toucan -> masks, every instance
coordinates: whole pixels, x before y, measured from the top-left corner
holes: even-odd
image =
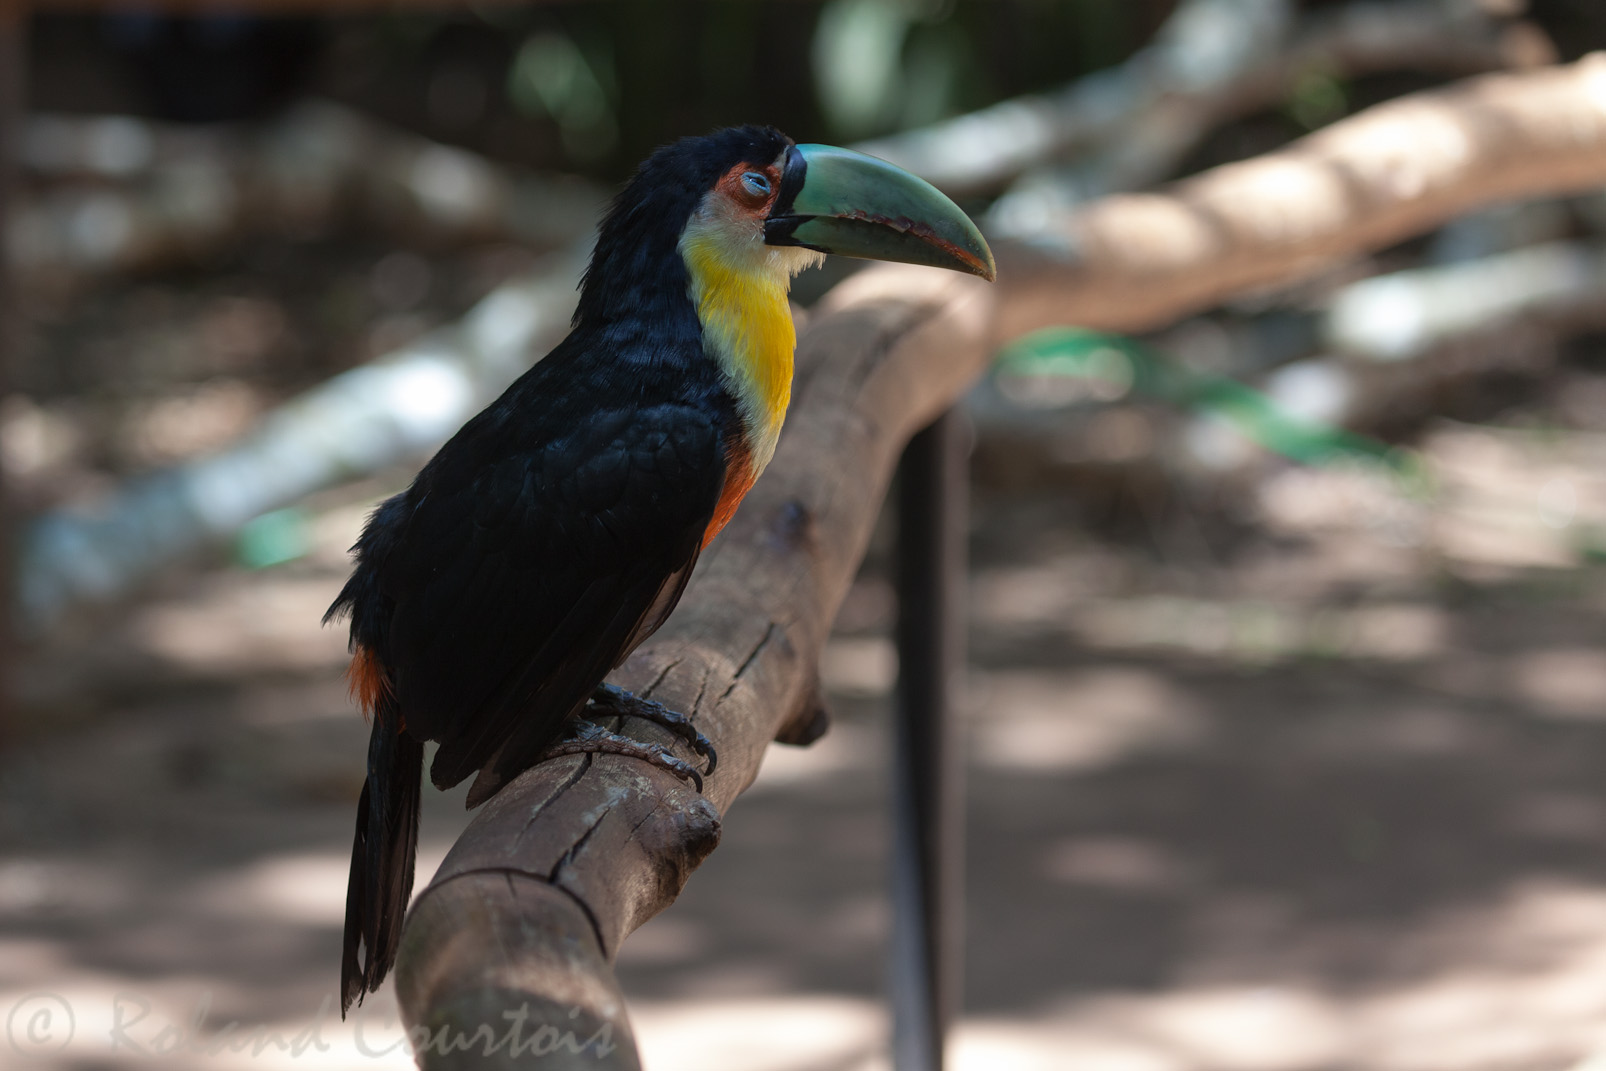
[[[976,226],[935,187],[888,163],[847,149],[795,142],[771,127],[743,126],[673,142],[646,158],[605,215],[585,274],[570,334],[452,437],[403,490],[373,511],[353,548],[355,569],[324,618],[350,617],[351,689],[372,723],[348,885],[341,973],[342,1012],[379,986],[394,962],[413,881],[425,742],[438,741],[430,778],[442,790],[476,775],[466,803],[477,806],[542,757],[583,751],[633,755],[701,784],[699,772],[667,749],[609,733],[580,717],[631,713],[662,722],[714,768],[714,751],[684,716],[603,683],[605,677],[664,622],[683,592],[701,552],[725,525],[774,454],[790,396],[795,336],[788,298],[791,277],[830,254],[929,265],[994,278],[994,259]]]

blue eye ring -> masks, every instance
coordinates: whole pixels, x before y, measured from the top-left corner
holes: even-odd
[[[744,173],[741,177],[741,181],[744,191],[755,197],[765,198],[770,195],[772,187],[768,178],[759,172],[750,171]]]

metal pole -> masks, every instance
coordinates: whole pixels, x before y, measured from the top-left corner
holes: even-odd
[[[27,9],[22,0],[0,0],[0,399],[12,392],[17,379],[18,308],[9,252],[10,218],[16,199],[25,90]],[[12,704],[12,647],[14,639],[16,516],[9,487],[0,481],[0,746],[10,736]]]
[[[909,441],[898,475],[898,625],[899,678],[894,731],[894,764],[891,982],[895,1071],[942,1071],[946,1032],[959,1007],[963,926],[963,792],[956,709],[959,679],[964,660],[964,582],[968,523],[966,460],[970,430],[962,414],[951,410]]]

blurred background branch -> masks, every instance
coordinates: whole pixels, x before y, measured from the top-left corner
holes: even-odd
[[[509,171],[476,154],[407,134],[333,104],[304,104],[266,125],[195,129],[125,117],[31,116],[22,134],[21,162],[33,175],[60,182],[59,188],[21,207],[9,222],[12,264],[36,277],[75,276],[144,270],[203,260],[250,235],[291,229],[312,235],[355,224],[418,241],[508,240],[544,247],[588,238],[607,196],[583,180]]]
[[[1345,3],[1299,18],[1286,0],[1188,0],[1177,7],[1151,44],[1118,66],[1088,76],[1051,95],[1023,97],[921,129],[865,143],[863,149],[917,171],[956,195],[994,192],[1025,174],[1028,187],[1068,183],[1090,197],[1163,179],[1215,125],[1292,97],[1309,126],[1318,125],[1342,113],[1342,83],[1382,71],[1413,70],[1463,75],[1500,67],[1537,65],[1553,58],[1552,48],[1537,26],[1491,18],[1478,5],[1450,0]],[[1051,167],[1075,157],[1086,178]],[[998,212],[1017,211],[1007,197]]]
[[[1356,79],[1387,72],[1432,72],[1454,77],[1501,68],[1538,66],[1556,59],[1551,43],[1535,25],[1492,20],[1475,5],[1426,0],[1420,3],[1360,2],[1325,9],[1301,21],[1260,17],[1258,23],[1288,26],[1287,32],[1224,54],[1217,61],[1152,89],[1137,107],[1088,143],[1073,163],[1040,162],[1025,172],[992,207],[989,221],[1001,235],[1028,236],[1044,223],[1048,214],[1112,192],[1141,188],[1170,176],[1215,128],[1284,101],[1299,124],[1314,129],[1344,113],[1344,86]],[[1234,14],[1218,5],[1179,9],[1165,56],[1187,57],[1195,64],[1210,52],[1199,39],[1234,37],[1221,26]]]
[[[1191,177],[1166,194],[1118,194],[1040,228],[1031,245],[1044,253],[1035,266],[1014,269],[1030,278],[1038,305],[1075,324],[1120,330],[1150,329],[1255,287],[1294,282],[1342,259],[1428,230],[1472,209],[1509,200],[1582,192],[1606,183],[1606,116],[1596,87],[1606,82],[1606,54],[1595,54],[1569,66],[1476,78],[1459,85],[1390,101],[1323,129],[1277,152]]]

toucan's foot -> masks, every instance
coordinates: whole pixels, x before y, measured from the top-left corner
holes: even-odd
[[[717,755],[709,740],[699,731],[688,717],[657,702],[640,698],[625,690],[609,684],[598,684],[589,702],[587,717],[613,715],[633,716],[652,722],[665,728],[687,743],[696,752],[707,760],[705,774],[712,775],[717,765]]]
[[[668,771],[685,780],[691,781],[700,793],[703,788],[702,776],[690,763],[678,758],[662,745],[639,741],[613,733],[589,722],[577,722],[571,735],[553,745],[543,753],[542,759],[574,754],[611,754],[637,758]]]

